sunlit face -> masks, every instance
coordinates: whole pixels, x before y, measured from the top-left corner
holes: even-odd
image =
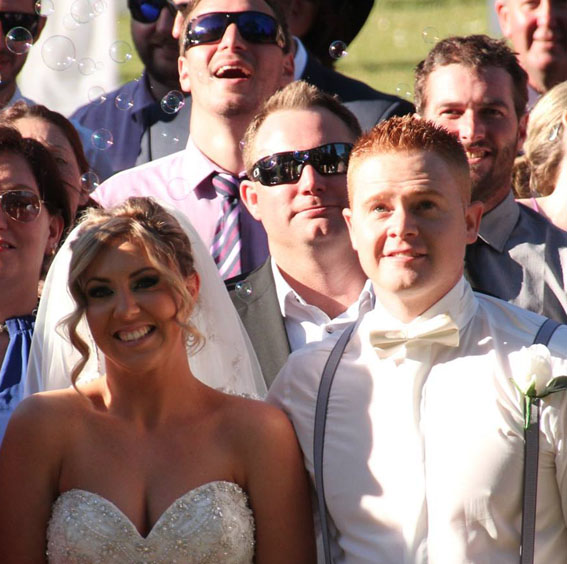
[[[537,91],[543,93],[559,82],[567,80],[567,2],[563,0],[498,0],[495,5],[503,35],[511,40],[514,49],[518,54],[520,62],[528,74],[530,83]]]
[[[5,288],[10,287],[11,291],[17,288],[22,291],[22,301],[31,299],[34,304],[37,299],[37,287],[44,258],[54,250],[61,235],[63,224],[62,218],[51,216],[43,204],[39,215],[33,222],[23,223],[10,218],[0,207],[0,285]],[[0,194],[13,190],[29,190],[41,197],[39,189],[33,173],[26,160],[22,156],[4,152],[0,156]]]
[[[429,74],[426,85],[425,105],[423,109],[423,117],[445,127],[459,139],[467,152],[471,174],[473,200],[482,200],[485,204],[485,211],[488,211],[504,199],[510,190],[513,164],[525,135],[525,119],[519,119],[515,111],[512,80],[508,73],[501,68],[487,67],[478,73],[466,66],[459,64],[451,64],[439,67]]]
[[[69,198],[69,203],[72,217],[76,214],[79,205],[85,205],[88,200],[88,193],[82,186],[79,166],[70,142],[61,129],[53,124],[38,117],[26,117],[19,120],[14,124],[23,136],[37,140],[48,149],[54,158]]]
[[[267,233],[271,252],[277,247],[295,247],[299,244],[333,244],[338,237],[343,238],[348,235],[341,210],[348,206],[346,183],[346,174],[323,176],[310,165],[305,165],[298,182],[273,186],[265,186],[257,182],[244,181],[241,188],[244,201],[254,217],[262,223]],[[258,131],[254,145],[253,157],[255,161],[275,153],[315,148],[328,143],[354,143],[355,137],[342,120],[325,108],[313,108],[308,110],[289,110],[275,112],[268,116]]]
[[[6,35],[0,25],[0,73],[1,79],[0,86],[0,90],[14,87],[16,78],[23,66],[27,57],[27,53],[18,55],[9,50],[6,44]],[[0,12],[17,12],[35,14],[35,0],[0,0]],[[40,18],[39,30],[34,40],[38,37],[45,23],[45,18]]]
[[[117,240],[104,247],[82,276],[86,298],[86,317],[95,342],[105,355],[107,366],[132,371],[145,371],[165,366],[167,360],[179,355],[186,355],[184,333],[176,318],[179,305],[173,290],[162,274],[153,266],[144,249],[125,240]],[[198,284],[194,275],[187,282],[190,293],[196,298]]]
[[[178,70],[179,47],[177,41],[171,36],[175,18],[165,6],[156,21],[152,23],[144,23],[131,19],[131,31],[133,42],[147,73],[158,82],[168,85],[173,89],[179,89]]]
[[[467,205],[463,196],[463,182],[444,160],[435,153],[422,151],[377,154],[352,163],[349,175],[349,186],[353,194],[350,210],[344,210],[353,246],[358,252],[363,270],[372,281],[377,295],[386,308],[390,301],[401,302],[416,316],[424,312],[446,294],[457,282],[463,274],[465,246],[475,240],[481,213],[481,204]]]
[[[252,116],[264,101],[278,89],[293,79],[293,56],[289,53],[285,55],[278,45],[250,43],[243,39],[234,23],[228,26],[220,42],[203,44],[191,47],[179,59],[180,82],[183,90],[192,93],[192,115],[197,112],[229,117],[240,116]],[[189,19],[211,12],[223,12],[258,11],[274,16],[273,12],[263,0],[202,0],[190,14]]]

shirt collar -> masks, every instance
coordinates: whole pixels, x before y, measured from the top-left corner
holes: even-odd
[[[509,238],[519,218],[520,212],[519,204],[515,200],[512,192],[510,191],[506,198],[494,208],[487,213],[483,215],[480,226],[479,235],[485,242],[499,252],[502,253]]]
[[[290,300],[294,300],[305,306],[310,305],[286,282],[273,257],[270,257],[270,261],[275,284],[277,297],[282,317],[286,318],[287,306]],[[374,303],[375,298],[374,291],[371,281],[367,280],[356,302],[359,311],[362,304],[366,302],[366,298],[371,299],[370,303]]]
[[[183,172],[183,177],[188,180],[188,185],[197,192],[198,197],[203,197],[210,186],[209,179],[213,173],[221,172],[229,174],[234,174],[221,168],[208,158],[195,144],[189,135],[184,155]],[[244,176],[246,172],[243,171],[237,175],[240,179]]]
[[[22,101],[29,105],[34,105],[35,103],[34,101],[24,96],[23,95],[20,90],[17,84],[14,93],[10,99],[7,103],[5,107],[9,107],[21,100]]]
[[[408,323],[404,323],[395,317],[380,303],[378,294],[376,297],[374,309],[369,314],[372,327],[388,329],[397,329],[410,326],[432,318],[440,314],[448,314],[461,330],[469,323],[477,309],[478,303],[468,282],[462,276],[460,279],[447,294],[423,313]]]
[[[299,80],[302,76],[307,64],[308,55],[305,47],[299,38],[294,36],[291,40],[295,41],[296,47],[296,51],[294,57],[294,80]]]

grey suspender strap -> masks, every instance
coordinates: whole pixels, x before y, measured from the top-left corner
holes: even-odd
[[[324,368],[319,386],[316,405],[314,428],[314,444],[313,442],[315,484],[318,504],[325,559],[326,564],[332,564],[331,555],[328,522],[328,515],[325,500],[323,477],[323,455],[327,410],[330,391],[337,367],[356,324],[354,321],[346,327],[330,353]]]
[[[536,513],[539,442],[539,428],[540,402],[537,398],[531,407],[531,423],[524,432],[525,445],[524,450],[524,476],[521,545],[521,551],[520,564],[532,564],[534,560]],[[540,327],[534,339],[533,344],[540,344],[547,345],[554,332],[561,324],[548,318]]]

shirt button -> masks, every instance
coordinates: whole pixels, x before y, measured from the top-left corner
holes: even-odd
[[[332,334],[334,332],[334,328],[330,326],[326,327],[326,332],[330,334]]]

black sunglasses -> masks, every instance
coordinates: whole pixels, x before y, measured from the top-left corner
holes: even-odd
[[[254,11],[244,11],[240,12],[216,12],[199,15],[190,21],[187,27],[184,44],[185,49],[205,43],[213,43],[221,40],[229,24],[235,23],[241,36],[248,42],[258,44],[274,44],[285,50],[286,45],[286,38],[283,30],[275,18],[265,13]]]
[[[186,4],[177,5],[173,1],[163,0],[128,0],[128,7],[131,13],[133,19],[141,23],[153,23],[157,21],[163,8],[167,8],[173,17],[177,12],[183,9]]]
[[[349,158],[353,145],[348,143],[330,143],[311,149],[276,153],[258,160],[252,167],[251,172],[252,179],[266,186],[296,183],[300,178],[304,167],[308,164],[314,167],[320,175],[337,175],[346,173]]]
[[[40,15],[33,13],[28,13],[4,11],[0,11],[0,23],[4,35],[6,36],[10,30],[16,27],[22,27],[28,30],[34,38],[36,36],[38,31],[40,19]]]
[[[32,222],[39,216],[41,209],[41,201],[38,195],[32,191],[28,190],[11,190],[0,193],[0,207],[4,213],[12,219],[19,222],[26,223]]]

